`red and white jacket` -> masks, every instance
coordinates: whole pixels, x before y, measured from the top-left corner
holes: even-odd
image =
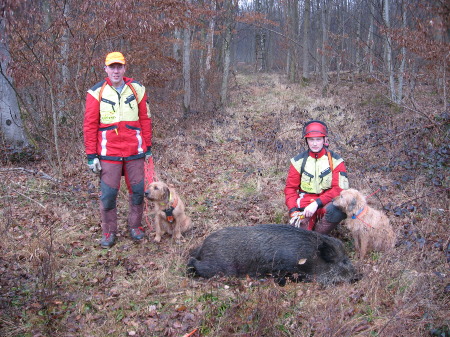
[[[99,158],[103,160],[126,161],[145,157],[145,153],[152,144],[152,123],[144,86],[130,78],[123,77],[125,85],[121,93],[117,92],[108,78],[98,83],[88,90],[86,98],[86,104],[84,120],[84,137],[85,151],[88,159]],[[100,91],[106,80],[106,84],[101,94],[101,101],[99,102]],[[136,97],[129,85],[133,86],[138,97]]]

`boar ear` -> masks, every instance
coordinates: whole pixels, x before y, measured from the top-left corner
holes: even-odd
[[[344,250],[342,243],[338,240],[330,237],[326,237],[319,246],[318,248],[320,253],[320,255],[326,262],[330,263],[339,261]]]

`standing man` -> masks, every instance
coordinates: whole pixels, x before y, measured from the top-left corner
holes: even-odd
[[[131,78],[124,77],[126,69],[126,60],[121,52],[112,52],[107,55],[104,68],[107,74],[106,78],[88,90],[86,100],[86,107],[84,119],[84,142],[89,168],[95,173],[100,174],[100,187],[101,191],[100,202],[101,223],[102,231],[101,246],[105,248],[112,247],[115,243],[117,232],[117,214],[116,201],[120,185],[121,177],[124,176],[129,192],[129,206],[128,225],[132,239],[138,241],[144,239],[144,231],[141,224],[144,205],[144,161],[149,159],[152,155],[151,151],[152,123],[144,86]]]
[[[309,149],[292,158],[284,190],[285,196],[285,202],[289,210],[290,224],[295,226],[325,234],[329,234],[346,215],[331,203],[332,199],[337,197],[343,189],[348,189],[348,180],[344,160],[337,154],[328,149],[328,128],[324,122],[313,120],[306,123],[303,129],[303,136]]]

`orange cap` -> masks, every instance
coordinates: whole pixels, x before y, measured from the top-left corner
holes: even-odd
[[[126,64],[125,58],[124,57],[122,53],[118,52],[110,52],[106,57],[105,61],[105,65],[108,66],[114,63]]]

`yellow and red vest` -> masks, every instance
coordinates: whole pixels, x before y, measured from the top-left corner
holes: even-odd
[[[326,155],[318,156],[315,158],[311,156],[309,151],[304,152],[291,159],[291,163],[301,176],[299,190],[309,194],[320,194],[324,191],[330,189],[332,186],[332,172],[334,168],[338,167],[339,164],[343,163],[343,159],[339,156],[328,149],[330,156]],[[348,180],[346,175],[339,175],[339,186],[343,189],[348,189]]]

